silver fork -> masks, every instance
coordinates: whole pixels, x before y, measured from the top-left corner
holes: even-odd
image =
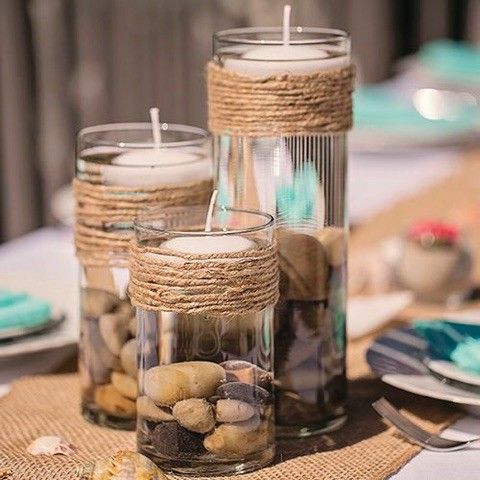
[[[416,425],[396,409],[392,404],[383,397],[373,403],[372,405],[379,415],[388,420],[408,439],[412,442],[417,444],[428,450],[439,452],[444,452],[460,450],[471,447],[480,447],[480,437],[465,441],[459,441],[443,438],[438,435],[432,434]]]

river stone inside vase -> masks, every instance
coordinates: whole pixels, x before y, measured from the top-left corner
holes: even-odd
[[[301,436],[332,429],[344,421],[346,393],[345,351],[346,293],[345,281],[346,269],[346,236],[343,228],[328,227],[320,230],[307,230],[297,231],[282,229],[278,231],[280,275],[280,300],[277,305],[275,315],[275,349],[276,421],[278,434],[288,436]]]

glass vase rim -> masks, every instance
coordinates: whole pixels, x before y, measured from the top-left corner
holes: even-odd
[[[89,147],[99,146],[123,148],[126,149],[151,149],[155,148],[164,149],[168,149],[186,147],[200,146],[212,138],[211,133],[204,129],[199,127],[182,124],[163,122],[160,123],[162,133],[168,131],[182,133],[189,133],[198,137],[186,140],[162,142],[158,148],[153,141],[145,142],[126,142],[100,139],[96,139],[89,142]],[[152,129],[152,124],[149,122],[122,122],[118,123],[110,123],[94,125],[82,128],[77,135],[77,140],[88,138],[88,135],[105,132],[124,131],[147,131]]]
[[[271,228],[275,226],[275,220],[274,216],[266,212],[253,209],[229,207],[221,205],[214,208],[214,212],[228,212],[245,213],[259,217],[263,217],[264,223],[252,226],[225,230],[214,230],[210,231],[200,230],[185,230],[145,225],[146,219],[142,219],[142,215],[157,210],[161,212],[175,211],[182,212],[180,211],[190,212],[201,209],[205,212],[209,209],[207,204],[198,204],[194,205],[172,206],[164,207],[161,205],[152,205],[143,210],[133,221],[134,228],[136,233],[163,234],[167,233],[179,237],[203,237],[207,236],[211,237],[228,236],[253,233]]]
[[[226,44],[237,45],[277,46],[283,44],[282,36],[283,30],[282,26],[276,26],[274,27],[249,27],[226,29],[215,32],[213,36],[215,41]],[[290,31],[291,35],[300,34],[312,35],[312,38],[296,39],[291,37],[288,45],[322,45],[341,40],[348,42],[350,41],[350,35],[344,30],[334,28],[318,27],[291,26]],[[280,37],[277,39],[253,39],[241,37],[242,35],[255,34],[268,34],[277,33]],[[318,34],[318,38],[313,36]],[[319,36],[324,35],[324,37]]]

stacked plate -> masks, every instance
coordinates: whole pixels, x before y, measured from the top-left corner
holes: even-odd
[[[367,361],[374,373],[381,377],[384,382],[400,389],[423,396],[446,401],[453,403],[465,409],[475,415],[480,416],[480,375],[465,372],[457,367],[453,362],[431,357],[427,343],[413,328],[404,327],[391,330],[377,338],[367,351]],[[475,322],[474,318],[467,317],[460,322]]]

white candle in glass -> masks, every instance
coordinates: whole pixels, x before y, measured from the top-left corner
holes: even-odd
[[[308,74],[320,71],[344,67],[350,63],[349,56],[345,55],[334,57],[320,45],[290,44],[290,17],[291,9],[290,5],[285,5],[283,19],[283,45],[268,45],[255,47],[242,54],[240,58],[224,57],[224,68],[240,73],[252,76],[268,76],[282,74]]]
[[[150,112],[154,142],[154,148],[146,148],[132,149],[113,158],[110,165],[104,165],[102,169],[102,179],[105,185],[113,185],[129,187],[155,187],[186,184],[209,179],[212,177],[212,163],[210,158],[206,157],[201,148],[189,147],[178,147],[162,144],[158,108],[151,108]]]
[[[247,250],[255,247],[255,243],[247,238],[240,235],[232,234],[228,235],[222,234],[223,235],[188,236],[178,237],[165,241],[162,245],[162,247],[170,250],[184,253],[199,254],[233,253]],[[216,202],[218,191],[214,190],[211,196],[205,223],[205,232],[211,232],[213,219],[214,209]],[[178,257],[174,257],[174,261],[184,261]]]
[[[183,253],[200,254],[234,253],[253,248],[256,244],[247,238],[240,235],[227,235],[224,234],[220,235],[191,236],[177,237],[167,240],[162,244],[162,248]]]
[[[149,187],[185,184],[208,179],[212,177],[211,159],[202,157],[201,153],[196,154],[185,149],[178,148],[167,148],[131,150],[112,159],[112,165],[104,165],[102,173],[103,184],[133,187]]]

